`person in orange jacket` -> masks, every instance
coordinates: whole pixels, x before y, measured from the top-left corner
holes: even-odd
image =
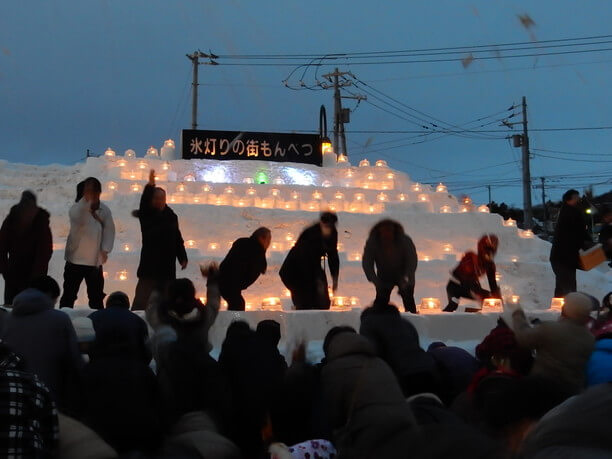
[[[446,288],[448,296],[449,302],[443,312],[452,312],[456,310],[461,297],[475,299],[480,301],[490,297],[501,298],[500,291],[495,278],[496,266],[494,262],[494,258],[499,244],[499,240],[497,236],[493,234],[489,234],[481,237],[478,243],[478,254],[471,251],[466,252],[462,258],[458,266],[452,271],[451,276]],[[486,290],[481,286],[480,279],[485,273],[488,280],[490,291]]]

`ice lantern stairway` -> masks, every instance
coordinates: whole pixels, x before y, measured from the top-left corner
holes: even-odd
[[[267,226],[273,231],[273,243],[268,252],[268,272],[244,293],[247,301],[256,310],[266,298],[280,298],[284,308],[290,301],[278,276],[278,270],[284,258],[305,226],[316,220],[319,211],[334,210],[339,214],[339,249],[341,260],[340,286],[337,298],[350,298],[351,306],[365,306],[373,300],[373,286],[367,282],[361,268],[361,253],[370,228],[384,217],[400,221],[415,243],[419,254],[415,299],[430,298],[440,300],[442,308],[446,301],[445,287],[450,272],[463,251],[475,249],[477,239],[484,233],[496,233],[501,239],[500,249],[496,260],[502,281],[502,293],[506,301],[517,295],[526,308],[547,309],[551,299],[544,288],[534,288],[524,277],[539,278],[544,286],[553,284],[547,260],[550,245],[517,229],[514,222],[505,222],[469,200],[456,200],[441,183],[431,186],[412,182],[406,174],[390,169],[383,160],[372,164],[363,160],[357,168],[345,162],[328,167],[257,161],[170,160],[149,154],[147,158],[106,156],[89,159],[81,172],[83,176],[97,176],[103,183],[103,199],[112,208],[118,230],[116,248],[104,269],[107,273],[107,291],[121,289],[133,296],[140,249],[140,231],[137,220],[131,216],[131,211],[136,208],[150,168],[155,168],[159,186],[167,190],[168,201],[178,215],[190,262],[188,269],[177,275],[196,279],[199,292],[203,294],[204,286],[197,269],[198,263],[210,260],[221,261],[236,238],[247,236],[259,226]],[[402,304],[395,293],[392,302]],[[120,250],[126,243],[130,251]],[[84,294],[78,302],[85,305]]]

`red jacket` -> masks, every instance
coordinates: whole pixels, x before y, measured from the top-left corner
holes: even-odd
[[[462,286],[468,288],[475,293],[481,296],[490,293],[481,287],[480,281],[480,277],[486,273],[488,280],[492,296],[499,296],[499,288],[495,280],[496,266],[492,260],[485,260],[470,250],[464,254],[459,264],[452,273],[455,279],[460,282]]]

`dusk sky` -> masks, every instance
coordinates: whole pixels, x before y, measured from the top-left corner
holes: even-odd
[[[15,162],[72,164],[84,158],[86,148],[99,155],[109,146],[119,152],[132,147],[142,156],[149,145],[160,146],[167,137],[179,141],[181,129],[190,127],[191,65],[185,54],[198,49],[217,54],[314,54],[429,49],[612,35],[612,3],[601,1],[552,1],[438,0],[426,2],[364,1],[258,1],[58,0],[50,1],[4,0],[0,17],[0,158]],[[350,131],[406,131],[422,129],[405,119],[411,107],[452,125],[462,126],[467,122],[499,112],[484,129],[503,130],[499,122],[507,108],[527,97],[533,154],[532,174],[536,183],[541,176],[549,177],[548,197],[557,201],[565,189],[595,183],[598,194],[612,189],[612,129],[537,132],[536,129],[612,126],[612,37],[597,39],[603,44],[582,47],[607,51],[506,59],[477,59],[465,68],[460,61],[377,65],[345,65],[344,60],[317,69],[318,77],[336,67],[353,72],[379,100],[371,96],[354,110],[347,128],[349,155],[353,164],[366,157],[373,161],[380,158],[422,182],[447,181],[451,192],[471,194],[475,201],[487,202],[486,184],[492,184],[492,199],[522,205],[520,179],[520,149],[511,148],[505,132],[489,133],[487,139],[453,135],[420,137],[428,141],[415,145],[415,134],[358,133]],[[332,91],[290,90],[281,83],[294,68],[287,66],[226,66],[231,60],[220,57],[218,66],[200,66],[200,129],[284,132],[317,129],[319,105],[326,104],[331,131]],[[315,82],[315,68],[309,68],[303,79],[307,85]],[[525,14],[536,23],[527,29],[518,19]],[[296,87],[302,74],[300,69],[289,82]],[[540,203],[540,190],[533,190],[533,203]],[[345,106],[354,109],[357,103],[345,99]],[[393,111],[394,116],[371,104]]]

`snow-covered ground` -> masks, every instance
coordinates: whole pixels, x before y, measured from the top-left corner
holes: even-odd
[[[341,265],[338,295],[348,302],[363,307],[373,300],[374,291],[362,272],[360,257],[370,227],[384,217],[398,219],[415,242],[419,255],[415,298],[438,298],[443,307],[446,301],[445,287],[449,274],[462,252],[475,248],[477,239],[484,233],[496,233],[501,241],[496,260],[503,294],[506,299],[517,294],[524,309],[544,310],[549,307],[554,285],[554,278],[548,260],[550,244],[505,224],[498,215],[489,214],[484,206],[460,201],[442,187],[434,188],[412,182],[406,174],[390,169],[383,163],[354,167],[347,163],[326,167],[256,161],[177,160],[168,162],[154,158],[130,158],[102,156],[73,166],[36,166],[0,161],[0,217],[4,218],[23,190],[29,188],[38,194],[40,205],[50,211],[55,251],[50,266],[50,274],[61,283],[63,270],[63,250],[69,229],[68,210],[74,201],[76,184],[87,176],[96,176],[104,186],[103,200],[112,210],[117,230],[114,250],[105,266],[106,291],[123,290],[131,297],[134,291],[140,246],[139,222],[130,214],[136,208],[150,168],[157,170],[159,185],[167,189],[169,203],[178,215],[183,235],[188,244],[189,266],[181,275],[191,278],[202,293],[206,285],[199,275],[198,264],[210,260],[220,261],[236,238],[248,235],[259,226],[267,226],[273,231],[273,244],[268,253],[269,270],[244,295],[252,310],[258,310],[264,298],[280,297],[285,309],[290,309],[290,301],[278,276],[278,271],[286,253],[305,226],[316,220],[320,210],[335,209],[339,216],[339,244]],[[612,287],[612,276],[605,264],[590,272],[578,272],[578,288],[601,298]],[[321,325],[301,314],[292,313],[313,328],[330,325],[321,314]],[[84,284],[77,300],[78,305],[87,305]],[[481,319],[468,316],[465,320],[477,321]],[[449,319],[427,317],[428,321]],[[400,298],[394,294],[393,300],[401,304]]]

